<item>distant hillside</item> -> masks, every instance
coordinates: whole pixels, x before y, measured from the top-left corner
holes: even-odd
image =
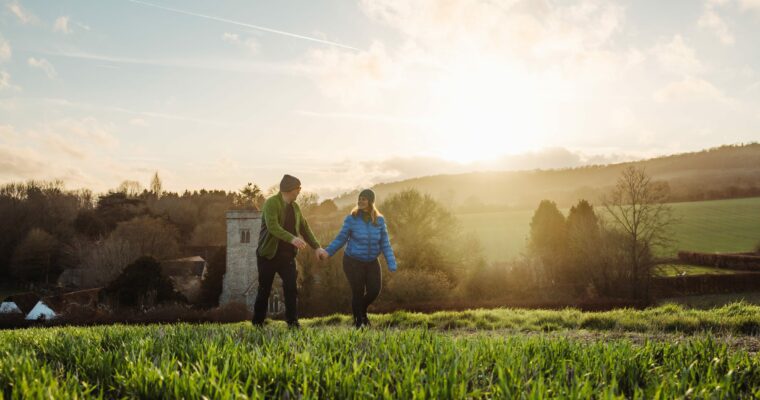
[[[601,195],[613,186],[621,171],[629,165],[642,166],[655,180],[668,182],[671,189],[671,201],[689,201],[760,196],[760,143],[742,145],[731,145],[690,153],[685,153],[633,162],[555,170],[512,171],[496,172],[477,172],[461,174],[428,176],[396,182],[380,184],[374,187],[380,201],[392,194],[408,188],[413,188],[429,194],[448,206],[463,211],[488,208],[533,208],[543,199],[552,199],[562,207],[567,207],[582,198],[596,203]],[[352,192],[334,199],[341,208],[354,202],[358,192]]]

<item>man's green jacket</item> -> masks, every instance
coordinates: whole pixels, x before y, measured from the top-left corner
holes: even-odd
[[[294,210],[296,235],[290,233],[283,228],[286,205],[281,192],[266,200],[262,208],[263,217],[257,250],[258,255],[267,259],[271,259],[276,255],[280,239],[290,244],[295,236],[301,236],[314,249],[321,247],[302,214],[299,205],[294,201],[292,204]]]

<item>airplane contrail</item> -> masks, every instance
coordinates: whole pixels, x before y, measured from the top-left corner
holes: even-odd
[[[272,33],[309,41],[356,51],[360,51],[362,50],[348,45],[335,42],[279,30],[251,24],[241,22],[218,17],[201,14],[177,9],[154,4],[138,0],[127,0],[133,3],[182,14],[237,25],[265,32]]]

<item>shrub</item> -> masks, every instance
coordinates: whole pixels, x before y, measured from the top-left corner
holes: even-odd
[[[449,298],[452,291],[451,284],[444,273],[437,271],[406,270],[397,272],[390,276],[381,296],[382,301],[401,305],[405,304],[435,300],[443,300]]]
[[[463,283],[463,287],[466,297],[471,300],[480,300],[498,298],[503,298],[508,292],[508,284],[510,272],[510,266],[506,264],[493,264],[491,265],[484,265],[477,268],[470,274],[466,282]]]
[[[145,309],[167,301],[177,301],[184,302],[182,295],[176,292],[167,278],[161,274],[160,263],[153,257],[145,256],[138,259],[124,269],[123,273],[100,293],[101,299],[111,304],[114,309],[125,308],[132,308]]]
[[[11,266],[11,272],[14,277],[24,280],[47,280],[54,267],[58,242],[52,235],[41,229],[36,228],[29,231],[24,240],[19,244],[14,253]]]

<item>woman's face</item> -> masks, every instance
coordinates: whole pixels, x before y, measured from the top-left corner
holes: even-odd
[[[369,206],[369,201],[366,197],[362,196],[360,196],[358,200],[357,205],[360,210],[368,210]]]

